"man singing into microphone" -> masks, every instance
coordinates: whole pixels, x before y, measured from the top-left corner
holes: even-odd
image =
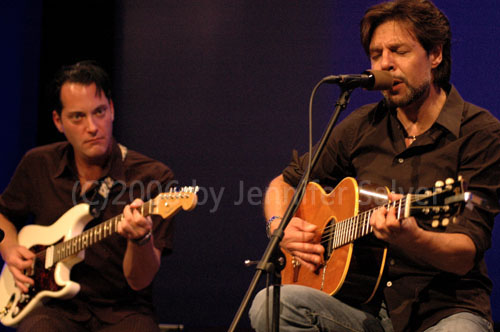
[[[470,192],[488,201],[481,207],[469,204],[447,228],[434,231],[418,218],[398,218],[394,208],[379,207],[371,216],[369,222],[373,230],[373,239],[387,245],[386,268],[378,288],[371,301],[364,304],[357,303],[347,295],[341,299],[314,288],[287,284],[281,288],[280,331],[493,331],[489,297],[492,285],[486,271],[484,254],[491,244],[491,232],[497,211],[500,188],[500,123],[487,111],[464,101],[450,83],[451,63],[450,47],[451,35],[448,18],[428,0],[396,0],[375,5],[367,10],[361,22],[361,41],[374,70],[388,71],[393,78],[393,87],[383,92],[384,99],[377,104],[367,105],[353,112],[335,128],[311,176],[311,180],[319,182],[322,186],[334,188],[344,177],[354,177],[358,182],[385,186],[394,192],[388,199],[399,199],[402,194],[416,194],[432,188],[437,180],[463,176]],[[318,242],[319,227],[295,216],[286,228],[281,248],[293,257],[293,265],[316,272],[320,279],[325,265],[325,247]],[[278,226],[291,198],[290,192],[299,182],[308,162],[308,155],[295,156],[289,166],[271,182],[264,205],[268,231],[272,233]],[[249,314],[256,331],[267,331],[273,303],[262,290],[254,300]]]

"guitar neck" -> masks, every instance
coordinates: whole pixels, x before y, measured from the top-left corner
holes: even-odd
[[[47,251],[53,250],[52,255],[48,252],[48,256],[53,258],[52,265],[68,257],[76,254],[85,249],[117,232],[119,223],[123,218],[123,214],[120,214],[97,225],[68,240],[56,244],[52,247],[48,247]],[[154,210],[154,203],[152,199],[142,205],[138,210],[145,217],[149,216]]]
[[[402,198],[375,208],[362,212],[352,217],[333,224],[327,228],[323,234],[323,238],[326,238],[328,244],[328,248],[335,249],[352,242],[373,232],[373,229],[369,222],[371,217],[375,210],[381,207],[390,208],[396,208],[396,217],[398,220],[410,216],[410,205],[408,201],[412,195],[407,195]]]

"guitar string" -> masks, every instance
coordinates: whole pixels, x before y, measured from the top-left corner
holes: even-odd
[[[388,208],[392,206],[402,205],[400,206],[402,207],[406,207],[407,201],[407,197],[404,197],[399,200],[388,203],[366,211],[364,211],[354,216],[340,221],[332,225],[325,228],[325,231],[342,223],[351,221],[353,219],[359,219],[359,217],[363,216],[363,215],[372,213],[377,209],[381,207],[385,207]],[[424,199],[421,197],[415,197],[418,195],[411,195],[410,203],[414,203],[415,202]]]
[[[372,228],[367,222],[371,216],[371,215],[378,207],[364,212],[326,227],[321,238],[320,244],[324,245],[331,242],[336,247],[332,249],[337,248],[372,232]],[[407,195],[399,200],[382,205],[388,208],[392,206],[397,207],[399,204],[399,211],[404,211],[408,203]],[[414,194],[416,195],[410,195],[410,204],[431,196]],[[333,243],[332,238],[335,240],[335,236],[340,239],[339,243]],[[363,227],[359,227],[360,224]],[[341,228],[337,231],[335,230]],[[328,235],[324,235],[328,233]]]
[[[47,249],[53,245],[55,250],[57,246],[59,247],[65,246],[76,238],[83,237],[83,235],[87,234],[104,224],[110,222],[119,217],[123,216],[123,214],[113,217],[90,229],[81,233],[73,238],[59,243],[55,243],[35,253],[35,258],[40,259],[45,258]],[[179,192],[174,189],[167,193],[164,193],[170,198],[182,198],[191,197],[191,193],[195,193],[199,190],[195,187],[183,187]],[[151,208],[154,204],[155,199],[151,199],[143,204],[141,208],[141,213],[146,216],[150,215],[152,210]],[[62,257],[62,259],[70,256],[75,254],[75,253]],[[93,242],[95,243],[102,240],[102,238],[98,240]],[[84,249],[79,249],[78,252]],[[117,231],[114,229],[113,233]],[[188,195],[184,197],[182,195]],[[181,196],[177,195],[181,194]],[[142,208],[145,207],[146,209]]]
[[[35,253],[35,258],[39,260],[44,260],[46,257],[47,249],[52,246],[54,246],[54,250],[53,257],[56,258],[56,249],[60,249],[58,260],[54,259],[54,263],[55,262],[62,260],[70,256],[74,255],[88,247],[90,243],[94,244],[104,239],[118,231],[113,227],[115,220],[119,218],[118,222],[123,218],[123,214],[119,215],[111,218],[91,228],[68,240],[50,245],[43,249]],[[93,241],[89,241],[89,238],[92,238],[93,234],[98,228],[104,225],[108,225],[109,234],[106,234],[106,231],[102,232],[103,235],[99,237],[99,239]],[[149,200],[143,204],[142,212],[141,213],[146,216],[149,215],[150,210],[153,200]],[[79,250],[77,244],[77,248],[76,252],[73,252],[73,244],[74,240],[80,242],[80,246]],[[81,241],[85,238],[87,238],[87,245],[81,245]],[[64,248],[70,246],[69,255]],[[86,248],[81,248],[83,246]]]
[[[367,222],[375,210],[381,207],[378,207],[361,213],[357,215],[325,227],[320,243],[322,245],[332,242],[330,241],[336,237],[334,236],[350,239],[350,241],[340,241],[342,242],[340,246],[367,234],[372,232],[371,226]],[[404,211],[408,202],[407,196],[399,200],[382,205],[387,208],[399,205],[400,210]],[[410,195],[410,204],[422,199],[414,197],[416,195]],[[338,228],[340,228],[339,232],[334,231]],[[360,224],[363,227],[359,227]],[[328,233],[325,237],[324,235]]]

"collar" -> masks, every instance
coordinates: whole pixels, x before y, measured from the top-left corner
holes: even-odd
[[[447,98],[445,103],[435,123],[439,125],[447,130],[457,138],[459,137],[461,122],[465,105],[464,101],[456,89],[453,85],[444,90],[447,94]]]
[[[104,168],[103,174],[102,178],[110,177],[116,181],[123,181],[125,184],[125,173],[124,162],[127,151],[126,147],[119,144],[113,138],[112,145],[112,149],[110,157]],[[70,177],[78,178],[74,157],[74,152],[72,146],[67,142],[62,146],[61,153],[61,157],[59,165],[54,174],[54,178],[67,176]]]
[[[434,123],[431,128],[435,126],[436,124],[443,128],[449,132],[457,138],[459,137],[462,117],[465,106],[465,102],[464,101],[454,86],[450,84],[445,90],[447,97],[442,109],[438,117]],[[397,118],[396,109],[389,109],[389,114],[391,114],[392,121],[396,124],[400,123]],[[385,100],[382,100],[381,104],[379,104],[382,108],[386,108]]]

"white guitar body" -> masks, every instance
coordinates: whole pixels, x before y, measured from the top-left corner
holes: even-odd
[[[83,260],[85,251],[81,250],[80,252],[54,264],[53,275],[48,277],[53,279],[60,289],[55,291],[49,290],[35,290],[33,299],[29,294],[23,294],[15,284],[14,277],[5,263],[0,278],[0,308],[4,308],[0,314],[2,324],[8,326],[16,326],[33,308],[42,303],[45,298],[57,298],[64,299],[73,297],[79,292],[80,288],[79,284],[70,280],[70,273],[73,266]],[[83,203],[73,207],[69,210],[53,224],[49,226],[29,225],[22,228],[18,235],[19,244],[24,246],[29,249],[37,245],[48,247],[59,241],[73,238],[81,233],[88,222],[93,219],[89,212],[89,205]],[[46,271],[51,274],[50,265]],[[41,262],[44,267],[46,262]]]

